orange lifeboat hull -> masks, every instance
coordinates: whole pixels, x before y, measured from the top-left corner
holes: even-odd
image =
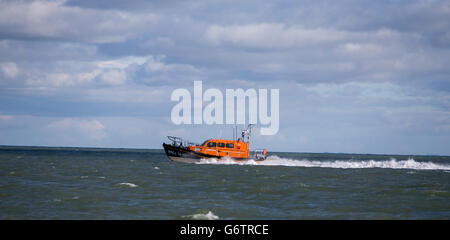
[[[242,161],[251,160],[260,161],[265,160],[267,150],[256,150],[253,157],[250,157],[249,140],[243,142],[240,137],[238,140],[210,139],[201,144],[195,144],[174,136],[168,136],[169,140],[171,140],[172,144],[163,143],[163,147],[168,158],[173,161],[193,163],[198,162],[202,159],[214,158],[215,159],[231,159],[235,161]],[[242,139],[244,139],[244,130],[243,132]]]

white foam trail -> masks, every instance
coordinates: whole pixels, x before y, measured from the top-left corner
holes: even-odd
[[[229,158],[226,157],[221,159],[213,158],[202,159],[198,162],[195,164],[214,164],[231,165],[249,165],[248,162],[250,161],[241,161],[237,162]]]
[[[215,220],[219,219],[219,217],[215,215],[210,211],[208,213],[204,214],[196,214],[192,215],[192,218],[198,220]]]
[[[132,187],[135,188],[133,187],[138,187],[138,185],[131,183],[127,183],[129,182],[125,183],[121,183],[117,184],[120,185]]]
[[[306,159],[299,160],[297,159],[282,158],[275,155],[271,155],[264,161],[260,162],[256,162],[252,160],[236,162],[230,159],[202,159],[198,164],[225,164],[248,165],[280,166],[310,167],[336,168],[345,169],[374,168],[404,169],[427,170],[450,170],[450,164],[439,164],[431,162],[418,162],[411,158],[407,160],[397,160],[393,158],[384,161],[366,160],[357,161],[353,160],[318,161],[314,161]]]

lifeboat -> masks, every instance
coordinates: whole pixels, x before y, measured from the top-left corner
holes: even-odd
[[[251,125],[249,125],[248,129],[242,131],[242,136],[236,140],[216,139],[210,139],[205,141],[201,144],[196,144],[174,136],[167,136],[171,143],[163,143],[163,147],[168,158],[173,161],[191,163],[199,162],[203,159],[208,159],[212,158],[217,160],[230,159],[237,162],[242,161],[253,160],[257,162],[263,161],[266,159],[267,151],[266,149],[258,150],[251,152],[249,147],[250,143]]]

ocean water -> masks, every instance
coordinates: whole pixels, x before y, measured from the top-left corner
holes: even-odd
[[[260,164],[250,161],[238,164],[231,161],[205,160],[198,164],[177,163],[169,161],[162,150],[74,148],[11,147],[2,146],[0,150],[0,219],[450,219],[450,156],[411,156],[311,153],[269,153],[268,159]]]

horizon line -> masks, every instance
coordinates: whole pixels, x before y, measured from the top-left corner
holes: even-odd
[[[48,146],[40,145],[42,146],[36,145],[6,145],[0,144],[0,150],[5,147],[16,148],[27,148],[25,147],[32,148],[72,148],[95,149],[104,149],[137,150],[165,150],[162,148],[143,148],[121,147],[109,147],[77,146]],[[359,153],[353,152],[355,153],[337,152],[304,152],[284,151],[268,151],[274,153],[290,153],[313,154],[335,154],[358,155],[382,155],[405,156],[431,156],[446,157],[450,157],[450,155],[428,154],[399,154],[377,153]]]

